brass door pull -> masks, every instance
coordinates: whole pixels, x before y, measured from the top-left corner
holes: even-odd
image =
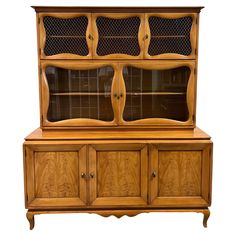
[[[143,41],[144,40],[148,39],[148,34],[147,34],[143,37]]]
[[[157,172],[155,171],[152,172],[152,176],[154,179],[157,175]]]
[[[92,36],[90,33],[88,37],[90,40],[94,40],[93,36]]]
[[[94,178],[94,173],[90,173],[90,178]]]

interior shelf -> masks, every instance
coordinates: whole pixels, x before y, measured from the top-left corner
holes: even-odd
[[[138,95],[136,96],[143,95],[184,95],[187,93],[183,92],[127,92],[126,95],[136,95],[134,96]]]
[[[186,38],[186,35],[157,35],[159,36],[152,35],[151,38]]]
[[[61,92],[61,93],[59,92],[57,93],[51,93],[51,95],[56,96],[99,96],[97,95],[102,96],[103,96],[107,95],[105,96],[111,95],[111,93],[103,92]]]

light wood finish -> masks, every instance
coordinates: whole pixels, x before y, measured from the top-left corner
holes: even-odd
[[[42,95],[42,118],[43,122],[42,123],[43,127],[59,127],[72,126],[70,127],[79,126],[115,126],[118,124],[117,117],[119,117],[119,106],[116,104],[120,102],[116,100],[113,95],[117,92],[119,88],[118,67],[115,63],[102,62],[94,63],[79,63],[76,61],[70,61],[70,63],[66,62],[63,60],[58,61],[56,60],[45,60],[41,62],[42,75],[41,79]],[[50,122],[47,118],[47,115],[49,107],[49,98],[50,100],[49,88],[46,76],[45,71],[48,66],[53,66],[66,69],[79,70],[87,69],[87,70],[91,69],[95,69],[107,66],[113,67],[114,71],[114,77],[112,82],[111,91],[111,100],[114,113],[114,117],[113,121],[105,121],[86,118],[77,118],[58,121],[54,122]]]
[[[185,144],[173,142],[169,144],[157,144],[151,147],[150,153],[150,171],[149,175],[151,180],[150,183],[150,198],[149,200],[152,205],[165,206],[163,207],[172,206],[181,206],[192,205],[192,207],[199,205],[207,207],[211,203],[210,188],[209,184],[211,181],[211,157],[212,143],[185,143]],[[154,171],[156,173],[156,177],[151,176]]]
[[[193,212],[198,213],[202,213],[204,217],[203,220],[203,226],[207,228],[207,221],[210,215],[210,212],[208,208],[198,209],[200,208],[180,209],[165,209],[161,208],[149,209],[129,209],[125,208],[127,209],[115,209],[109,210],[103,209],[93,210],[89,209],[83,210],[84,209],[66,210],[59,210],[61,211],[55,210],[28,210],[27,214],[27,218],[30,224],[31,231],[34,227],[34,217],[35,215],[46,214],[53,214],[74,213],[82,213],[97,214],[104,217],[114,216],[118,218],[125,216],[133,217],[139,214],[146,213],[164,212],[171,213],[169,212],[186,213]]]
[[[56,207],[85,205],[86,201],[85,180],[80,178],[81,173],[86,172],[86,150],[85,146],[79,145],[74,146],[68,145],[53,145],[47,144],[45,145],[35,145],[25,146],[24,159],[26,171],[25,174],[26,187],[27,191],[26,196],[26,205],[29,209],[46,206]]]
[[[200,129],[196,128],[193,130],[183,129],[171,130],[167,129],[161,130],[156,130],[152,128],[148,129],[132,129],[132,130],[125,128],[118,129],[117,127],[112,130],[108,130],[104,131],[104,128],[98,129],[99,128],[89,130],[85,129],[82,129],[78,132],[74,132],[74,130],[43,130],[39,128],[34,131],[26,137],[26,141],[51,141],[66,140],[69,142],[74,141],[78,142],[79,139],[82,142],[87,142],[86,140],[92,141],[95,140],[123,140],[124,143],[130,140],[147,140],[152,140],[150,141],[159,140],[195,140],[199,142],[201,140],[209,140],[210,136],[205,133]]]
[[[25,208],[28,209],[26,216],[30,224],[30,229],[34,228],[34,216],[38,214],[69,213],[94,213],[104,216],[114,215],[119,218],[124,215],[133,216],[141,213],[156,212],[195,212],[204,214],[203,224],[206,228],[210,212],[208,208],[211,204],[213,147],[210,136],[196,127],[196,106],[198,54],[199,12],[203,7],[43,7],[34,7],[36,12],[37,26],[39,80],[40,104],[40,127],[26,137],[23,147],[24,157]],[[50,96],[57,96],[62,100],[66,96],[99,96],[104,96],[103,91],[69,89],[56,90],[50,94],[45,72],[46,66],[55,66],[63,69],[80,70],[95,69],[110,65],[114,70],[114,75],[110,90],[105,94],[110,96],[114,119],[108,122],[99,120],[82,118],[50,122],[50,112],[48,119],[49,102]],[[186,93],[180,87],[172,92],[167,89],[160,92],[143,91],[142,95],[146,98],[153,95],[161,99],[166,95],[175,98],[179,95],[187,97],[188,120],[184,122],[169,119],[159,118],[142,119],[127,122],[123,120],[123,116],[127,95],[140,96],[142,89],[137,91],[129,90],[126,94],[126,89],[123,73],[124,65],[149,70],[166,70],[185,66],[190,68],[190,76],[188,81]],[[43,21],[43,16],[51,16],[67,19],[80,16],[88,16],[89,22],[86,33],[86,37],[89,53],[86,57],[72,54],[59,54],[51,56],[44,55],[44,50],[46,36]],[[192,53],[188,56],[173,54],[162,54],[158,56],[148,56],[148,46],[150,42],[150,32],[148,21],[149,16],[156,16],[173,19],[188,16],[192,16],[191,41]],[[97,16],[103,16],[118,19],[138,16],[141,20],[138,36],[140,48],[140,54],[136,56],[121,54],[102,56],[95,55],[99,38],[96,23]],[[67,35],[61,36],[67,39]]]
[[[124,125],[128,126],[137,125],[155,125],[160,126],[164,125],[173,126],[171,125],[185,126],[194,127],[195,123],[194,121],[195,113],[194,115],[195,99],[195,90],[194,86],[195,84],[194,77],[195,63],[192,61],[168,61],[170,60],[162,62],[158,62],[157,64],[149,62],[137,63],[133,62],[121,64],[123,66],[121,67],[128,66],[132,66],[138,68],[146,69],[151,70],[151,69],[156,70],[160,70],[171,69],[180,67],[185,66],[187,66],[190,70],[191,71],[187,87],[187,97],[186,95],[188,109],[189,113],[189,117],[188,120],[183,122],[169,119],[161,118],[149,118],[131,121],[125,121],[123,118],[123,113],[125,105],[126,96],[125,85],[124,79],[122,73],[122,68],[120,71],[119,75],[122,79],[122,83],[121,81],[120,86],[121,93],[125,94],[124,95],[122,100],[123,100],[120,104],[121,106],[120,111],[121,109],[119,121],[120,120],[119,126],[120,125]]]
[[[195,127],[194,110],[196,101],[195,86],[196,83],[194,75],[195,67],[195,62],[186,60],[176,61],[167,60],[155,64],[151,61],[129,60],[119,60],[118,63],[113,60],[96,61],[92,60],[81,61],[80,63],[71,60],[66,61],[62,60],[59,61],[55,60],[41,62],[42,75],[41,79],[42,95],[42,102],[41,100],[42,108],[42,128],[51,127],[49,128],[67,127],[96,126],[114,126],[118,125],[123,126],[143,126],[141,125],[159,127],[186,127],[191,128]],[[53,66],[66,69],[94,69],[109,66],[113,67],[114,71],[114,76],[111,91],[111,99],[114,116],[114,121],[104,121],[84,118],[70,119],[53,122],[47,121],[47,114],[49,106],[49,100],[50,98],[49,89],[46,77],[45,70],[49,66]],[[123,115],[126,99],[126,91],[125,84],[122,72],[124,66],[131,66],[143,69],[156,70],[174,69],[175,68],[186,66],[190,69],[190,75],[187,87],[187,97],[186,95],[188,109],[189,113],[189,117],[187,121],[179,121],[163,118],[149,118],[132,121],[123,121]],[[114,97],[114,94],[122,94],[123,96],[119,100]]]
[[[93,175],[90,182],[90,205],[96,205],[106,206],[111,205],[145,205],[147,200],[147,146],[140,144],[115,144],[107,145],[100,144],[89,146],[89,173]]]
[[[196,25],[198,15],[196,14],[198,13],[147,13],[145,16],[145,34],[149,36],[147,38],[145,41],[145,46],[144,57],[147,59],[194,59],[196,58],[196,54],[197,30],[197,23]],[[149,17],[150,17],[153,16],[169,19],[176,19],[184,17],[188,17],[188,16],[192,18],[192,25],[190,33],[190,38],[191,46],[192,50],[190,55],[183,55],[171,53],[166,53],[158,55],[152,56],[148,54],[148,50],[150,42],[151,36],[151,34],[149,24]]]
[[[94,37],[93,44],[93,58],[96,59],[143,59],[144,43],[143,39],[144,35],[144,25],[145,20],[144,18],[144,14],[136,13],[128,13],[130,14],[124,13],[114,13],[110,14],[106,13],[94,13],[96,14],[92,14],[92,23],[93,39]],[[125,54],[118,54],[120,53],[115,54],[111,54],[103,56],[99,56],[96,51],[99,39],[98,29],[97,28],[96,21],[98,17],[105,17],[113,19],[126,19],[132,17],[139,17],[140,19],[140,25],[138,35],[138,40],[140,49],[140,53],[138,56],[134,56]]]
[[[91,13],[39,13],[38,20],[39,25],[40,45],[39,43],[40,48],[39,49],[40,59],[91,59],[92,57],[92,42],[89,37],[91,33]],[[55,55],[47,56],[45,55],[44,50],[46,39],[46,34],[43,22],[43,20],[45,16],[49,16],[58,18],[63,19],[68,19],[82,16],[86,16],[88,19],[88,24],[86,32],[86,39],[89,53],[85,56],[78,55],[69,53],[63,53]]]

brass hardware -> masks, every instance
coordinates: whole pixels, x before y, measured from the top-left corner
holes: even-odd
[[[152,173],[152,177],[155,178],[157,175],[156,171],[153,171]]]
[[[90,173],[90,178],[94,178],[94,173]]]
[[[143,39],[144,40],[148,39],[148,34],[146,34]]]
[[[92,35],[90,33],[88,37],[91,41],[92,40],[94,39]]]
[[[116,92],[114,95],[115,99],[117,96]]]
[[[122,92],[120,95],[120,98],[124,97],[123,96]]]
[[[86,174],[82,172],[81,175],[82,178],[86,178]]]

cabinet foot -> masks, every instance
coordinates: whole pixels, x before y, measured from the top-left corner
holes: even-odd
[[[210,210],[209,209],[205,209],[204,211],[203,209],[203,216],[204,214],[203,222],[203,226],[206,227],[207,227],[207,222],[209,218],[210,214]]]
[[[35,224],[34,217],[34,213],[30,211],[27,211],[26,216],[29,222],[30,226],[30,230],[32,230],[33,229]]]

